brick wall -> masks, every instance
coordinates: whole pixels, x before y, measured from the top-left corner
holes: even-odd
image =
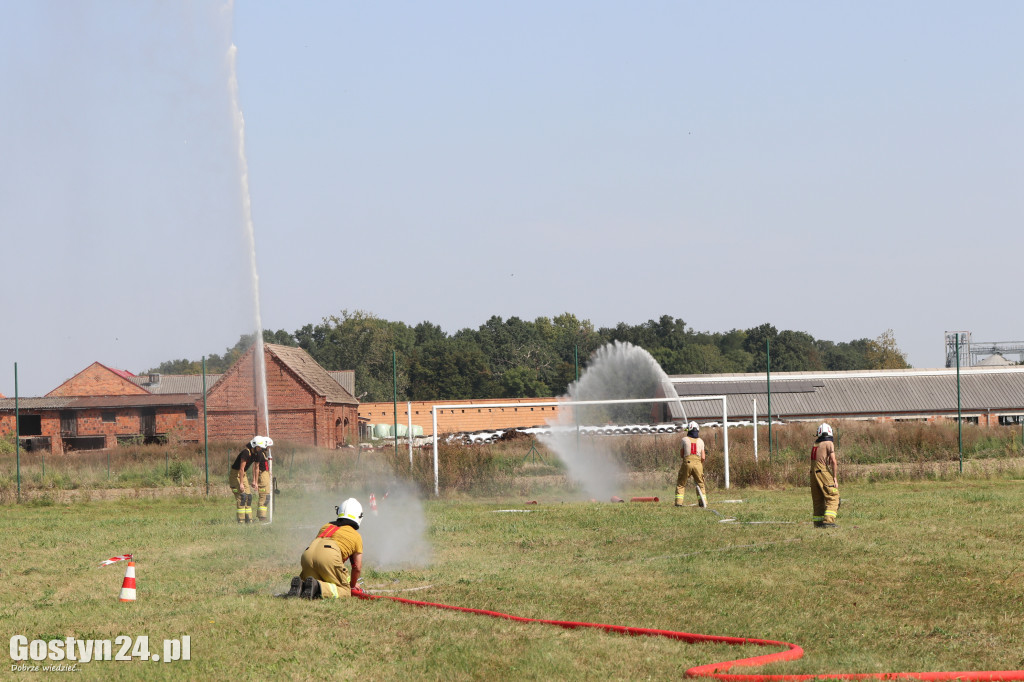
[[[148,391],[121,377],[99,363],[94,363],[49,393],[46,397],[71,397],[94,396],[134,395],[147,395]]]
[[[270,425],[269,433],[274,439],[312,446],[334,448],[348,440],[355,443],[358,432],[356,406],[329,404],[301,381],[283,364],[270,354],[265,352],[267,389]],[[248,353],[220,379],[208,396],[208,405],[210,439],[247,442],[254,435],[268,431],[256,411],[256,392],[254,388],[253,353]]]
[[[50,438],[50,453],[55,454],[62,454],[63,450],[60,435],[60,424],[59,411],[21,411],[21,416],[40,414],[40,420],[41,432],[38,436]],[[0,437],[16,432],[16,421],[13,412],[0,415]]]
[[[358,443],[358,405],[334,405],[329,416],[328,428],[332,429],[334,433],[334,447],[339,447],[345,445],[352,445]]]
[[[79,436],[94,436],[101,435],[108,436],[108,442],[116,442],[116,437],[137,435],[141,434],[141,408],[118,408],[116,409],[90,409],[76,412],[77,418],[77,432]],[[198,441],[203,439],[201,411],[195,419],[187,419],[184,407],[160,407],[155,410],[155,429],[157,434],[166,435],[174,430],[181,439]],[[104,413],[114,413],[115,422],[103,422]]]
[[[553,402],[553,398],[521,399],[500,399],[484,400],[420,401],[412,402],[412,424],[421,426],[425,435],[432,435],[432,408],[435,404],[454,405],[481,405],[473,408],[459,407],[441,410],[438,414],[438,429],[439,433],[470,432],[494,429],[519,428],[543,425],[558,418],[560,409],[571,417],[571,408],[552,406],[541,407],[536,403]],[[369,419],[370,424],[394,424],[394,406],[393,402],[364,403],[359,406],[359,417]],[[398,424],[407,426],[409,419],[408,402],[398,402]],[[516,403],[515,407],[496,408],[487,405]]]
[[[230,441],[240,443],[239,448],[257,434],[255,415],[252,411],[238,412],[223,411],[215,412],[208,407],[208,413],[207,417],[209,438],[214,441]]]

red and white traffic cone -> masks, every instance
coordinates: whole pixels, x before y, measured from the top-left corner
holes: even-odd
[[[375,516],[378,513],[376,500],[375,495],[371,493],[369,497],[370,506],[373,513]]]
[[[120,592],[120,601],[125,602],[136,601],[136,590],[135,565],[133,560],[129,559],[122,585]]]

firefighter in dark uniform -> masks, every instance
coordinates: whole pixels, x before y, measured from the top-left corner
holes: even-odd
[[[832,428],[826,422],[818,427],[816,440],[811,452],[810,484],[812,497],[814,527],[836,528],[836,519],[840,502],[838,483],[837,461]]]
[[[228,483],[234,495],[236,502],[237,523],[252,523],[252,495],[247,476],[247,472],[250,466],[257,458],[257,452],[263,450],[263,437],[255,436],[236,457],[229,470],[228,477]]]
[[[293,578],[288,596],[312,599],[349,597],[356,590],[362,569],[363,542],[358,530],[363,514],[361,505],[355,498],[349,498],[336,508],[337,519],[323,526],[316,537],[302,554],[300,559],[301,575]],[[345,566],[346,560],[351,565],[351,573]]]

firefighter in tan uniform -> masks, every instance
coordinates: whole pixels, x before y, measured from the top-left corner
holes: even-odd
[[[316,537],[300,557],[301,575],[291,580],[291,588],[287,596],[296,596],[312,599],[349,597],[356,588],[361,575],[363,547],[362,538],[358,530],[363,514],[361,505],[355,498],[349,498],[336,508],[338,519],[323,526]],[[351,572],[344,566],[347,560],[351,566]]]
[[[259,441],[251,460],[251,466],[253,470],[253,487],[258,491],[258,520],[265,522],[268,518],[268,507],[270,499],[272,485],[269,461],[270,457],[269,448],[273,446],[273,440],[269,437],[258,437],[253,439],[253,442]]]
[[[813,506],[813,520],[815,527],[835,528],[840,499],[838,485],[837,462],[832,429],[826,422],[817,428],[817,438],[811,452],[810,484]]]
[[[703,471],[703,466],[706,456],[705,445],[703,439],[699,437],[699,425],[692,420],[687,426],[687,435],[682,440],[680,454],[683,461],[678,474],[675,497],[675,506],[683,506],[686,482],[692,477],[696,485],[699,506],[703,508],[707,506],[705,483]]]

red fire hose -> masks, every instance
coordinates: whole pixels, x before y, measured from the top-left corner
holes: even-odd
[[[516,616],[499,612],[420,601],[384,595],[372,595],[356,589],[352,594],[363,599],[387,599],[411,605],[472,613],[520,622],[533,622],[559,626],[567,629],[586,628],[600,629],[608,632],[636,636],[658,636],[690,643],[711,642],[738,645],[747,644],[774,647],[784,647],[783,651],[765,655],[698,666],[685,671],[686,677],[709,677],[721,680],[740,682],[791,682],[819,679],[841,679],[845,680],[872,679],[890,680],[907,678],[929,681],[961,680],[973,682],[995,682],[1024,681],[1024,670],[1008,671],[929,672],[917,673],[869,673],[857,674],[843,673],[812,675],[779,675],[721,674],[733,667],[759,666],[775,662],[800,659],[804,653],[802,647],[791,643],[761,639],[707,635],[645,628],[567,621],[547,620]]]

